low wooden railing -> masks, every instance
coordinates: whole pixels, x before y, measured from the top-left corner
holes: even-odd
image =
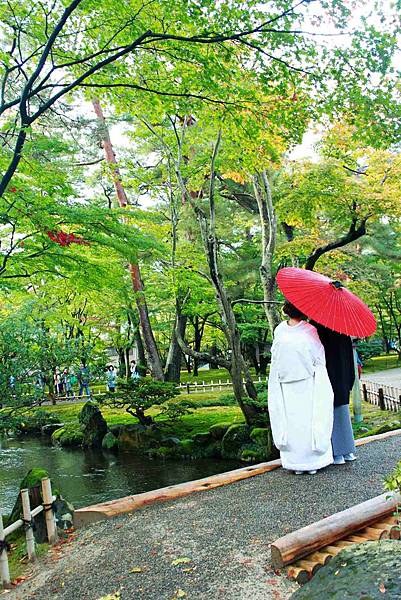
[[[232,381],[228,379],[224,381],[220,379],[216,381],[211,380],[208,384],[204,381],[200,382],[192,382],[180,383],[178,387],[182,392],[186,392],[187,394],[211,391],[221,391],[227,388],[232,388]],[[259,376],[258,379],[253,381],[254,384],[267,382],[268,378],[267,375],[263,377]],[[244,385],[246,380],[243,380]]]
[[[0,514],[0,571],[1,581],[3,588],[7,589],[11,587],[8,559],[8,554],[9,546],[5,538],[21,527],[25,527],[26,548],[28,559],[32,562],[36,560],[35,542],[33,530],[34,518],[44,510],[48,542],[53,545],[57,540],[57,531],[55,518],[53,508],[53,503],[55,498],[52,494],[51,483],[49,478],[44,478],[41,482],[43,503],[32,510],[30,506],[29,489],[21,489],[22,510],[23,514],[21,518],[4,528],[1,511]]]
[[[377,406],[382,410],[387,410],[397,412],[401,410],[401,388],[371,381],[365,380],[361,380],[361,390],[363,398],[365,401]]]

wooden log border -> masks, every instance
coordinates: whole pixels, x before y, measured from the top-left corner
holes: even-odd
[[[370,526],[394,513],[401,501],[401,495],[388,492],[318,521],[284,536],[275,541],[271,546],[271,554],[272,564],[275,569],[279,569],[324,548],[330,548],[335,542],[337,549],[354,543],[345,541],[338,543],[342,538],[346,538],[363,529],[365,538],[371,540],[381,538],[383,532]]]
[[[281,459],[253,465],[205,478],[125,497],[107,502],[88,506],[75,510],[74,515],[74,526],[78,528],[101,520],[132,512],[146,506],[158,502],[181,498],[196,492],[202,492],[275,470],[281,466]],[[359,439],[355,442],[357,446],[399,435],[401,435],[401,429]]]
[[[170,500],[187,496],[195,492],[200,492],[212,489],[277,469],[281,466],[281,460],[277,460],[253,465],[205,478],[154,490],[147,492],[129,496],[120,499],[98,504],[75,510],[74,515],[74,524],[75,528],[104,519],[112,518],[121,514],[133,512],[138,509],[157,502]]]

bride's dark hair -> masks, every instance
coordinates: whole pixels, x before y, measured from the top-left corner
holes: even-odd
[[[285,302],[283,306],[283,311],[287,316],[291,318],[298,319],[306,320],[307,316],[305,315],[298,309],[292,304],[288,301],[285,301]]]

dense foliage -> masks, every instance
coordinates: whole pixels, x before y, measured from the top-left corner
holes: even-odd
[[[280,319],[280,298],[273,280],[280,265],[295,265],[318,269],[342,281],[369,302],[378,317],[378,335],[387,351],[401,349],[400,234],[400,94],[396,58],[400,29],[397,6],[372,0],[369,16],[358,17],[365,4],[356,0],[353,13],[345,0],[292,3],[288,0],[270,2],[204,1],[95,3],[91,0],[47,3],[11,0],[0,8],[3,34],[0,41],[0,295],[0,385],[3,401],[21,404],[22,389],[40,374],[51,388],[55,369],[88,363],[92,371],[106,367],[109,349],[115,350],[122,378],[130,378],[130,352],[135,346],[142,376],[147,369],[155,380],[178,381],[181,367],[195,372],[205,362],[228,370],[233,381],[234,393],[248,423],[258,418],[258,401],[250,369],[266,374],[273,329]],[[145,380],[119,389],[118,398],[137,413],[176,394],[173,389]],[[292,151],[315,130],[319,142],[309,158]]]

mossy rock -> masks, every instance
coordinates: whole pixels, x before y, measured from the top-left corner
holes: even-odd
[[[170,436],[171,437],[166,437],[161,439],[161,443],[164,447],[165,446],[173,448],[176,447],[180,445],[180,439],[176,437]]]
[[[180,445],[178,450],[180,455],[183,456],[189,457],[193,456],[195,449],[195,443],[193,439],[185,439],[181,440]]]
[[[148,453],[150,457],[155,458],[176,458],[178,454],[178,450],[177,447],[173,447],[161,446],[162,447],[150,449]]]
[[[30,496],[31,508],[34,508],[42,503],[41,480],[49,477],[49,473],[44,469],[35,467],[31,469],[21,481],[19,489],[26,489],[30,490]],[[35,540],[41,543],[46,540],[46,530],[43,515],[41,514],[35,518],[35,523],[36,527],[35,532]],[[12,523],[21,518],[22,512],[22,503],[20,494],[19,493],[10,516],[9,522]],[[54,489],[52,493],[57,493]],[[16,535],[20,535],[20,531]]]
[[[212,436],[210,432],[200,432],[191,437],[195,443],[196,444],[202,446],[208,445],[212,440]]]
[[[242,461],[247,462],[259,462],[262,460],[260,451],[255,449],[245,448],[242,452],[240,458]]]
[[[61,428],[56,430],[51,436],[51,440],[54,445],[59,445],[63,447],[78,447],[83,445],[84,436],[82,430],[79,424],[75,423],[70,423]]]
[[[218,440],[214,440],[214,441],[201,449],[202,450],[201,455],[202,458],[217,458],[217,459],[221,458],[221,452],[222,442]]]
[[[82,444],[87,447],[101,447],[102,441],[108,431],[107,424],[100,410],[98,405],[93,402],[88,401],[84,405],[79,416],[79,421],[82,427],[83,437]]]
[[[342,551],[315,575],[313,579],[291,596],[291,600],[383,600],[399,600],[401,596],[401,542],[397,540],[385,540],[356,545]]]
[[[239,459],[244,448],[251,443],[250,434],[250,429],[247,425],[241,424],[233,424],[227,430],[222,440],[222,451],[221,449],[222,458],[227,459]]]
[[[229,428],[232,424],[233,423],[218,423],[213,425],[212,425],[209,430],[210,433],[213,439],[218,440],[222,440],[225,434]]]
[[[120,448],[132,451],[136,451],[139,453],[144,453],[148,450],[162,444],[161,439],[166,436],[155,426],[145,427],[139,424],[132,425],[126,425],[120,428],[118,438]]]
[[[118,439],[113,433],[109,432],[107,432],[102,441],[102,448],[107,450],[111,450],[117,448],[118,446]]]
[[[267,461],[277,457],[277,452],[274,446],[272,434],[270,427],[256,427],[251,430],[250,436],[253,442],[257,445],[257,449],[259,456],[260,460]]]

